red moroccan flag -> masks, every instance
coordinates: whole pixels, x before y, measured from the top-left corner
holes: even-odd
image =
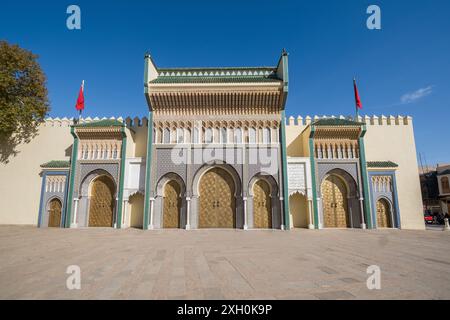
[[[355,100],[356,106],[358,109],[362,109],[362,105],[358,90],[356,82],[356,79],[354,79],[354,88]]]
[[[78,97],[76,104],[76,110],[80,111],[84,110],[84,80],[83,80],[81,85]]]

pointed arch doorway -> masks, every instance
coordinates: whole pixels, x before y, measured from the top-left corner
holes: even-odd
[[[253,207],[254,213],[253,222],[254,228],[261,228],[265,229],[272,228],[272,212],[271,198],[270,196],[271,192],[269,184],[263,179],[259,179],[254,183],[253,188],[253,196],[254,194],[253,203],[254,201]]]
[[[199,217],[199,228],[236,228],[236,219],[235,215],[236,211],[235,198],[235,185],[232,176],[225,170],[218,167],[214,167],[204,173],[199,182],[199,196],[200,200]]]
[[[90,193],[89,216],[89,227],[112,227],[114,219],[113,218],[115,207],[115,201],[114,197],[115,193],[115,185],[113,179],[106,175],[101,175],[96,178],[91,182]]]
[[[49,216],[48,227],[60,227],[61,223],[61,218],[62,204],[60,200],[56,198],[53,198],[49,203],[48,208],[49,206]]]

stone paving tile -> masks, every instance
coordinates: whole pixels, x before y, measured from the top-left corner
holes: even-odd
[[[346,291],[338,290],[340,291],[330,291],[319,293],[317,293],[313,294],[321,300],[344,300],[353,299],[356,297],[350,293]]]
[[[450,299],[450,252],[447,248],[450,241],[450,232],[394,230],[292,230],[288,232],[266,230],[257,232],[238,230],[162,230],[146,231],[134,229],[118,230],[105,228],[85,229],[42,229],[26,226],[0,226],[0,299],[239,299]],[[67,290],[66,285],[66,270],[69,265],[77,265],[81,267],[82,290]],[[368,290],[366,286],[367,275],[366,270],[371,264],[381,267],[381,290]]]

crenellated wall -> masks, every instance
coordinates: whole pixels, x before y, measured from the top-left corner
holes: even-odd
[[[29,143],[17,146],[18,153],[15,157],[11,157],[8,164],[0,164],[0,202],[3,206],[0,210],[0,224],[26,224],[37,225],[42,180],[40,175],[42,171],[40,165],[53,160],[70,160],[73,138],[70,132],[70,127],[73,123],[73,118],[47,118],[39,127],[37,136]],[[117,120],[126,122],[128,127],[127,132],[127,157],[145,157],[147,134],[147,118],[119,118]],[[81,123],[103,120],[108,118],[88,118],[81,118]]]
[[[364,139],[365,141],[366,161],[391,161],[396,163],[400,166],[396,170],[396,175],[399,207],[401,216],[401,227],[407,229],[423,229],[424,227],[420,186],[412,117],[408,116],[374,116],[359,116],[357,120],[366,124],[367,131]],[[325,118],[336,118],[353,120],[355,118],[342,116],[336,117],[316,116],[312,117],[308,116],[304,117],[299,116],[296,118],[292,117],[286,118],[286,133],[287,155],[294,157],[309,156],[308,141],[310,131],[308,126],[314,121]]]
[[[0,200],[2,207],[0,214],[0,224],[37,224],[41,186],[40,165],[52,160],[70,160],[73,138],[70,133],[70,127],[73,123],[73,118],[48,118],[39,128],[38,135],[29,143],[18,146],[18,155],[11,158],[9,164],[0,164]],[[399,165],[396,172],[399,203],[402,220],[402,227],[409,229],[423,229],[423,223],[421,197],[412,118],[408,116],[367,116],[359,117],[359,121],[366,123],[367,132],[365,138],[367,161],[393,161]],[[286,129],[287,155],[291,157],[309,157],[308,139],[310,132],[310,123],[323,117],[299,117],[286,119]],[[147,146],[147,134],[148,122],[147,118],[113,118],[108,119],[116,119],[127,123],[127,158],[141,158],[145,159]],[[92,118],[88,117],[80,119],[82,123],[103,120],[108,118]],[[342,116],[338,118],[350,119]]]

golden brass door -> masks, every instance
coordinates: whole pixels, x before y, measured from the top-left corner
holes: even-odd
[[[380,228],[390,228],[392,227],[391,220],[391,216],[389,203],[384,199],[379,199],[381,200],[378,200],[376,205],[377,211],[377,226]]]
[[[263,180],[258,180],[253,187],[253,209],[254,213],[253,218],[253,224],[254,228],[272,228],[271,200],[270,195],[270,188],[267,182]]]
[[[234,186],[234,182],[232,178],[225,170],[218,168],[213,168],[205,173],[201,179],[199,187],[200,197],[199,224],[199,228],[235,228],[235,209]]]
[[[49,216],[48,227],[60,227],[61,221],[61,211],[62,205],[59,199],[53,199],[50,201],[49,208]]]
[[[338,177],[334,175],[330,175],[323,181],[322,186],[323,213],[324,221],[324,226],[328,228],[345,228],[349,226],[348,219],[347,191],[344,182]]]
[[[100,176],[92,182],[90,203],[89,210],[89,227],[113,227],[113,216],[115,200],[114,199],[115,188],[114,183],[110,177],[104,176]]]
[[[179,228],[180,224],[180,218],[181,200],[180,195],[181,189],[177,182],[172,180],[165,184],[164,189],[163,212],[163,228]]]

